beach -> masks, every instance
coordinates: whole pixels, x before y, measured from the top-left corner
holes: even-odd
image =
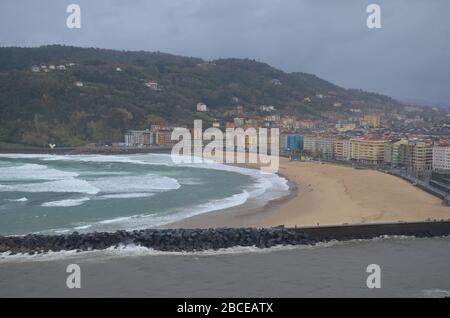
[[[139,246],[129,246],[123,249],[94,250],[77,253],[73,250],[37,255],[7,256],[0,261],[0,297],[248,297],[448,297],[450,293],[448,265],[449,257],[448,251],[449,237],[420,238],[401,236],[390,236],[381,238],[344,241],[333,240],[312,245],[282,246],[260,249],[255,246],[235,246],[230,248],[197,252],[165,252]],[[204,213],[162,226],[168,228],[252,227],[333,225],[346,223],[351,224],[406,221],[418,221],[450,218],[450,207],[444,206],[440,199],[394,176],[373,170],[354,169],[348,166],[310,162],[295,162],[281,157],[279,174],[289,180],[290,194],[260,206],[251,201],[231,208]],[[367,274],[366,269],[369,264],[379,264],[382,272],[381,289],[369,289],[366,284]],[[78,264],[81,269],[81,289],[69,289],[66,285],[67,273],[66,269],[69,264]],[[405,263],[409,269],[405,273]]]
[[[256,227],[268,227],[281,225],[290,226],[307,226],[388,222],[407,221],[419,221],[450,218],[450,207],[443,204],[441,199],[432,195],[397,177],[382,172],[369,169],[355,169],[348,166],[332,164],[322,164],[310,161],[306,162],[292,161],[286,158],[280,158],[280,165],[279,174],[288,178],[291,184],[291,195],[271,202],[263,207],[244,206],[203,214],[172,223],[163,227],[184,227],[188,228],[249,226]]]

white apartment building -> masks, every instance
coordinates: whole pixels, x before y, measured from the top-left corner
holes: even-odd
[[[334,157],[335,145],[336,140],[333,138],[326,137],[308,136],[304,136],[304,150],[311,152],[314,155],[320,156],[322,158],[327,159],[331,159]]]
[[[450,145],[444,146],[438,146],[433,146],[432,166],[434,170],[445,170],[450,171]]]

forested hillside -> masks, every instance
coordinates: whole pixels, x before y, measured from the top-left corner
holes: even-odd
[[[56,45],[36,48],[0,48],[0,142],[39,146],[46,146],[50,141],[62,145],[80,145],[90,142],[110,142],[122,140],[123,131],[129,128],[143,129],[148,127],[150,123],[165,123],[191,125],[194,118],[227,120],[226,111],[238,105],[243,105],[246,113],[257,117],[260,105],[274,105],[281,114],[291,114],[317,119],[326,111],[346,112],[356,100],[362,108],[371,107],[375,110],[399,106],[397,102],[388,97],[356,90],[346,90],[313,75],[302,73],[286,73],[266,64],[246,59],[223,59],[209,62],[196,58],[184,57],[161,53],[116,51],[112,50],[70,47]],[[195,111],[198,102],[206,103],[211,112],[199,114]],[[150,81],[157,82],[157,89],[144,85]],[[339,110],[332,105],[337,102],[343,105]],[[321,94],[328,97],[316,98]]]

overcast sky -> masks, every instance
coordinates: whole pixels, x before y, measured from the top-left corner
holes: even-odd
[[[38,0],[0,0],[0,46],[36,46],[48,44],[64,44],[78,46],[133,50],[159,51],[208,59],[227,57],[250,58],[265,62],[289,72],[296,71],[308,72],[348,88],[358,88],[387,94],[400,99],[411,99],[439,104],[450,105],[450,0],[224,0]],[[82,29],[67,29],[66,24],[66,8],[71,2],[81,6]],[[374,2],[381,6],[381,29],[368,29],[366,25],[366,6]]]

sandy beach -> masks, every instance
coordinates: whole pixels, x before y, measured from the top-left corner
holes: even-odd
[[[164,227],[182,227],[191,228],[237,226],[268,227],[280,225],[291,226],[310,226],[323,225],[408,221],[421,221],[429,219],[450,219],[450,207],[443,205],[442,200],[397,177],[373,170],[363,170],[341,165],[290,161],[285,158],[280,158],[280,166],[279,173],[289,179],[292,185],[292,195],[270,203],[263,207],[241,206],[234,208],[200,215],[170,224]]]

